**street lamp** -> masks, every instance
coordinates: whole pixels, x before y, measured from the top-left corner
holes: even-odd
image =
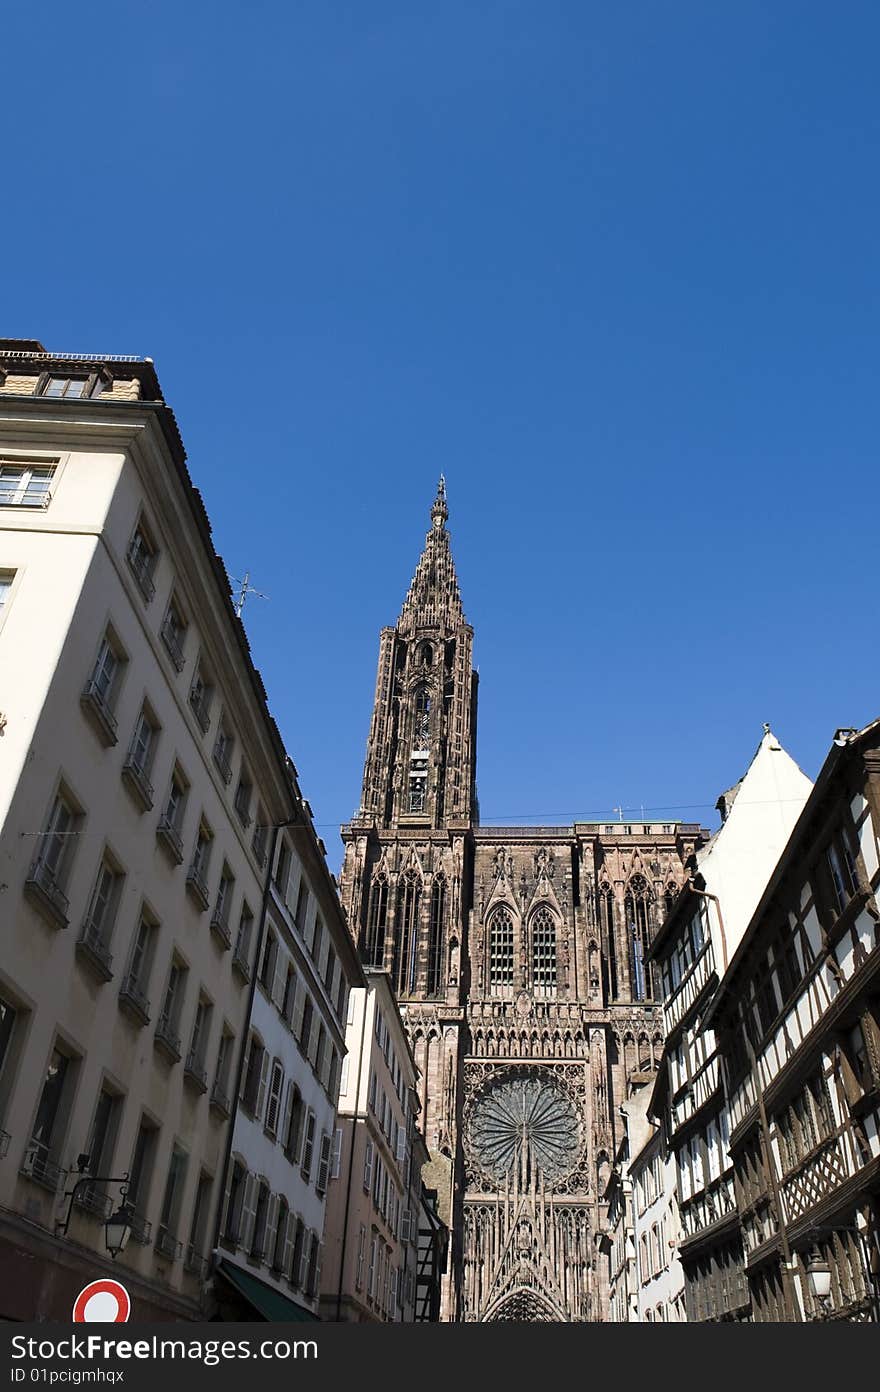
[[[806,1268],[806,1270],[812,1296],[817,1303],[821,1312],[816,1318],[823,1318],[827,1312],[831,1286],[831,1269],[829,1264],[821,1255],[816,1248]]]
[[[72,1188],[65,1196],[69,1201],[65,1219],[57,1221],[55,1231],[57,1237],[67,1236],[75,1202],[78,1194],[84,1188],[101,1184],[120,1184],[119,1205],[115,1213],[111,1213],[104,1221],[105,1245],[113,1260],[125,1249],[132,1230],[132,1211],[127,1201],[129,1174],[118,1177],[84,1175],[77,1179]]]
[[[126,1202],[123,1194],[119,1207],[116,1212],[108,1217],[105,1222],[105,1242],[111,1258],[115,1260],[119,1253],[124,1251],[132,1231],[131,1211]]]

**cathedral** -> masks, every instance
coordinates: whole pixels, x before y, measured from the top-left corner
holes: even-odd
[[[654,930],[686,877],[686,866],[709,833],[695,824],[620,821],[566,826],[482,827],[476,798],[477,676],[472,663],[473,631],[465,618],[450,543],[445,485],[441,479],[426,540],[396,625],[381,630],[377,679],[359,809],[341,831],[345,847],[341,895],[364,963],[389,972],[421,1076],[421,1120],[431,1157],[425,1176],[453,1233],[442,1301],[445,1320],[583,1322],[608,1319],[608,1296],[598,1256],[605,1211],[603,1195],[621,1132],[620,1108],[631,1080],[640,1081],[657,1066],[662,1046],[662,1014],[646,952]]]

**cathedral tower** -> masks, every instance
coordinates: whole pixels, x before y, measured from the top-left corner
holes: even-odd
[[[477,677],[472,668],[472,631],[464,616],[449,540],[445,486],[441,479],[425,544],[396,626],[383,630],[360,809],[342,831],[345,849],[341,894],[364,962],[390,972],[420,1074],[423,1131],[432,1157],[424,1181],[439,1192],[442,1215],[453,1231],[442,1313],[444,1319],[578,1322],[607,1319],[608,1295],[596,1257],[605,1219],[605,1188],[621,1137],[620,1107],[634,1086],[648,1085],[662,1048],[662,1017],[645,952],[685,876],[688,862],[706,834],[697,824],[650,822],[490,828],[478,825],[475,790]]]

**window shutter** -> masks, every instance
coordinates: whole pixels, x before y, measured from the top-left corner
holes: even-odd
[[[292,1014],[292,1032],[298,1041],[301,1035],[305,1006],[306,994],[305,989],[301,989],[298,982],[295,990],[296,996],[295,1004]]]
[[[269,1055],[267,1050],[263,1048],[261,1059],[259,1089],[256,1102],[255,1113],[258,1118],[262,1117],[263,1113],[270,1063]]]
[[[340,1174],[341,1162],[342,1136],[342,1128],[338,1127],[334,1129],[332,1146],[330,1177],[334,1179],[338,1178]]]
[[[273,978],[270,984],[270,997],[274,1005],[280,1009],[283,1002],[284,985],[286,978],[286,958],[279,945],[276,945]]]
[[[340,1083],[340,1094],[347,1092],[348,1084],[350,1057],[347,1052],[342,1061]]]
[[[242,1218],[240,1234],[240,1245],[246,1252],[251,1249],[256,1213],[256,1208],[259,1185],[256,1175],[248,1173],[245,1180],[245,1187],[242,1208]]]
[[[286,1223],[282,1259],[283,1272],[289,1276],[291,1273],[291,1267],[295,1229],[295,1220],[293,1212],[289,1211],[286,1216]]]
[[[271,1266],[273,1263],[275,1247],[275,1236],[280,1200],[280,1196],[272,1194],[269,1201],[264,1248],[264,1258]]]
[[[289,1080],[287,1084],[280,1133],[280,1138],[282,1145],[287,1146],[289,1134],[289,1130],[292,1111],[294,1088],[293,1080]]]
[[[247,1042],[243,1067],[241,1077],[240,1099],[244,1100],[246,1096],[246,1089],[250,1064],[251,1052],[254,1046],[254,1041],[253,1036],[250,1036]]]
[[[396,1142],[396,1158],[399,1164],[403,1163],[406,1147],[406,1134],[404,1129],[398,1126]]]
[[[369,1193],[372,1179],[373,1159],[373,1143],[367,1140],[365,1150],[363,1186],[365,1192]]]
[[[316,1189],[319,1194],[326,1192],[330,1168],[331,1138],[327,1133],[323,1132],[321,1138],[319,1163],[316,1184]]]
[[[410,1210],[406,1209],[403,1213],[401,1220],[400,1235],[401,1242],[408,1243],[410,1239]]]
[[[313,1017],[312,1026],[308,1047],[307,1056],[311,1065],[314,1067],[317,1060],[318,1047],[321,1036],[321,1029],[316,1017]]]
[[[230,1156],[226,1174],[226,1180],[220,1212],[222,1216],[220,1232],[221,1236],[225,1235],[229,1230],[229,1206],[235,1162],[234,1157]]]

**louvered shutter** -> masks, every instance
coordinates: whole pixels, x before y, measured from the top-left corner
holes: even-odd
[[[242,1206],[242,1218],[240,1232],[240,1244],[246,1252],[251,1249],[256,1213],[256,1208],[259,1185],[256,1175],[248,1173],[245,1182],[244,1196]]]
[[[340,1083],[340,1094],[345,1094],[348,1088],[348,1084],[350,1061],[350,1057],[347,1052],[342,1061]]]
[[[295,1219],[292,1212],[287,1212],[285,1220],[286,1224],[282,1260],[282,1268],[285,1275],[290,1276],[295,1232]]]
[[[303,1018],[305,1007],[306,993],[297,982],[295,1004],[292,1015],[292,1032],[298,1041],[302,1031]]]
[[[257,1118],[261,1118],[263,1114],[269,1070],[270,1066],[270,1061],[267,1050],[263,1049],[262,1052],[260,1066],[260,1076],[259,1089],[256,1101],[255,1112]]]
[[[270,1265],[274,1263],[274,1245],[280,1199],[278,1195],[272,1194],[269,1200],[265,1233],[264,1252],[265,1258]]]
[[[311,1245],[312,1235],[309,1230],[305,1230],[301,1247],[297,1277],[297,1284],[301,1290],[305,1288],[307,1267]]]
[[[280,950],[280,946],[276,946],[274,976],[271,988],[271,998],[276,1007],[280,1010],[283,1004],[286,975],[287,961],[284,953]]]
[[[248,1076],[250,1064],[251,1053],[254,1046],[254,1041],[253,1036],[250,1036],[246,1045],[245,1055],[241,1078],[240,1098],[243,1102],[246,1097],[246,1092]]]
[[[316,1184],[316,1189],[319,1194],[326,1192],[330,1169],[331,1137],[324,1131],[321,1137],[320,1154]]]
[[[367,1140],[365,1150],[364,1167],[363,1188],[369,1194],[371,1186],[373,1163],[373,1143]]]
[[[286,1088],[280,1135],[280,1139],[283,1146],[287,1149],[289,1141],[289,1132],[293,1101],[294,1087],[292,1080],[289,1080]]]
[[[339,1177],[341,1166],[342,1129],[338,1127],[334,1129],[332,1145],[331,1158],[330,1177],[335,1180]]]
[[[406,1147],[406,1134],[404,1128],[398,1127],[396,1142],[396,1158],[399,1164],[402,1164],[404,1158]]]

